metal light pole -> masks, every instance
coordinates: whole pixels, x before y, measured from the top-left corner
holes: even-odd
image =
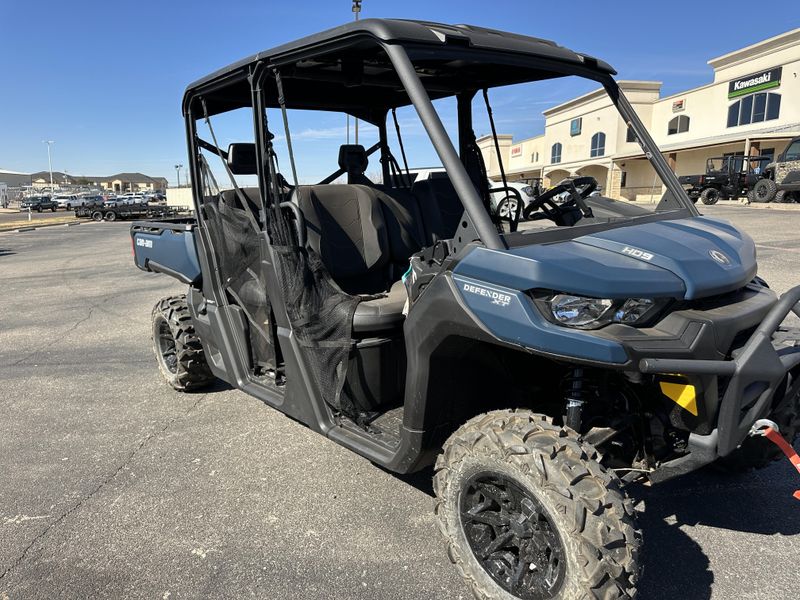
[[[363,0],[353,0],[352,12],[354,13],[354,19],[357,23],[361,10],[361,4]],[[355,144],[358,145],[359,141],[358,120],[359,119],[355,118]],[[349,136],[349,127],[348,129],[348,138]]]
[[[51,194],[54,193],[53,174],[52,168],[51,151],[51,145],[55,142],[52,140],[43,141],[41,142],[47,144],[48,154],[48,162],[50,179],[50,183],[51,187],[50,188]]]
[[[184,167],[183,166],[182,164],[176,164],[175,167],[177,175],[177,187],[180,188],[180,169]]]

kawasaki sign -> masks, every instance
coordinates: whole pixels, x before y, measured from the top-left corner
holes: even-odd
[[[750,75],[744,77],[730,82],[729,87],[728,98],[732,98],[780,86],[780,82],[782,71],[782,67],[778,67],[773,69]]]

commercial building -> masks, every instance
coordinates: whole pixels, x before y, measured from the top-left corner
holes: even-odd
[[[53,181],[55,185],[79,185],[90,186],[114,192],[128,192],[165,190],[167,186],[167,178],[159,177],[151,177],[141,173],[121,173],[110,176],[79,176],[53,171]],[[32,180],[32,185],[37,188],[50,187],[50,174],[47,170],[29,176]]]
[[[712,83],[674,95],[661,97],[661,81],[619,81],[621,87],[677,175],[704,173],[708,157],[729,155],[776,155],[783,151],[790,139],[800,134],[800,32],[799,28],[708,61],[714,74]],[[597,179],[607,196],[642,201],[660,197],[664,190],[637,142],[603,90],[599,89],[543,111],[545,125],[543,135],[517,141],[510,135],[499,135],[498,140],[504,167],[510,180],[543,179],[544,185],[551,185],[568,176],[589,175]],[[492,136],[478,139],[491,178],[498,180],[501,174]]]

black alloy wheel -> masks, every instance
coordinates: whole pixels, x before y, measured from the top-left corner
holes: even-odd
[[[552,521],[539,501],[519,484],[508,477],[499,473],[479,472],[467,481],[461,494],[460,509],[461,524],[473,554],[481,565],[504,590],[521,600],[547,600],[557,596],[564,582],[567,564],[562,543]]]

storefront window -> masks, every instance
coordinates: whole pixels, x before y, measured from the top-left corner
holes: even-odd
[[[766,120],[774,120],[779,118],[781,99],[781,95],[779,94],[772,93],[766,95],[768,96],[767,103],[767,107]]]
[[[727,126],[732,127],[778,119],[780,112],[781,95],[776,93],[760,93],[747,96],[729,106],[728,113]]]
[[[554,164],[560,163],[562,158],[562,143],[555,143],[551,149],[551,163]]]
[[[681,133],[688,131],[690,123],[690,118],[685,115],[680,115],[675,117],[669,122],[668,127],[668,135],[671,135]]]
[[[598,132],[592,136],[591,141],[590,157],[599,157],[604,156],[605,152],[605,145],[606,137],[604,133]]]

